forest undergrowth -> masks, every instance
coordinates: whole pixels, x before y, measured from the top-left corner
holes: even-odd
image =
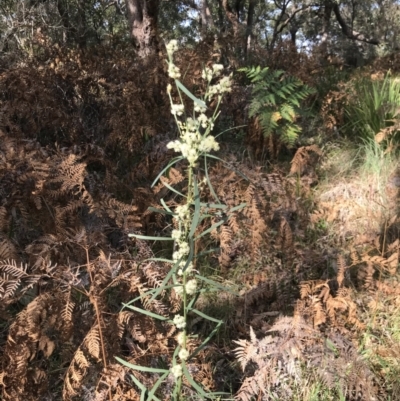
[[[165,147],[173,139],[164,67],[158,60],[148,75],[140,73],[141,68],[127,68],[128,56],[100,64],[101,55],[64,54],[54,48],[54,64],[44,64],[35,59],[29,67],[4,69],[1,76],[0,132],[0,399],[5,401],[100,400],[121,401],[151,399],[137,383],[151,389],[161,377],[157,370],[168,370],[175,351],[177,328],[166,321],[168,315],[179,312],[182,302],[175,291],[156,291],[164,286],[171,267],[164,260],[173,250],[169,242],[147,242],[140,236],[163,237],[170,235],[174,227],[169,215],[156,212],[164,207],[178,207],[182,201],[170,187],[183,194],[187,190],[186,165],[182,161],[161,174],[159,183],[152,188],[150,184],[175,155]],[[324,143],[311,143],[285,150],[291,161],[277,161],[284,147],[276,134],[265,135],[259,116],[248,120],[244,112],[251,96],[247,88],[236,83],[221,106],[221,117],[215,128],[222,130],[246,123],[247,127],[221,136],[219,158],[211,163],[206,173],[211,186],[199,185],[202,200],[211,210],[216,196],[227,207],[228,215],[215,209],[211,218],[202,220],[197,228],[201,233],[214,224],[215,229],[195,241],[197,272],[219,286],[217,292],[200,292],[197,301],[198,311],[223,322],[213,338],[186,364],[190,376],[208,392],[226,392],[220,399],[251,400],[399,400],[400,317],[398,264],[400,220],[398,216],[399,175],[396,158],[376,144],[355,149],[352,143],[332,137]],[[185,71],[185,60],[191,59],[191,65],[182,81],[196,96],[201,94],[201,67],[215,61],[212,48],[178,54],[176,62]],[[190,335],[189,349],[195,349],[215,328],[205,319],[189,312],[187,330]],[[350,94],[338,91],[326,95],[319,122],[327,132],[344,117],[328,101],[329,96],[339,101]],[[172,399],[174,377],[168,373],[154,396],[162,400]],[[187,399],[199,399],[192,382],[182,380]],[[116,355],[132,365],[153,368],[136,372],[116,361]],[[120,307],[133,299],[147,314]],[[244,135],[246,152],[229,145],[233,135],[238,143]],[[289,111],[288,121],[295,121],[295,111]],[[285,113],[285,102],[279,105],[279,114]],[[158,298],[147,295],[153,290],[160,293]],[[152,315],[164,316],[166,320],[154,319]]]

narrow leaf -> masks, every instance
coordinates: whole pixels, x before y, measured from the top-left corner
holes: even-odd
[[[183,156],[180,156],[173,158],[164,169],[161,170],[161,171],[151,185],[152,188],[164,173],[166,171],[173,165],[179,161],[184,159],[184,157]]]
[[[219,289],[230,293],[236,295],[240,295],[234,291],[230,288],[224,286],[213,280],[207,278],[200,275],[196,275],[195,277],[203,281],[213,287],[215,287],[219,288]]]
[[[168,320],[168,318],[143,309],[131,305],[125,304],[123,304],[123,306],[130,309],[140,313],[144,314],[148,316],[159,320],[166,321]]]
[[[180,81],[176,79],[175,82],[178,88],[181,90],[198,105],[203,108],[206,107],[206,103],[200,99],[199,99],[192,94]]]
[[[191,309],[191,311],[195,313],[201,317],[210,321],[214,322],[218,324],[222,324],[223,323],[222,321],[211,317],[196,309]]]
[[[219,221],[220,222],[215,223],[210,227],[206,230],[199,234],[195,239],[195,241],[207,234],[214,230],[216,228],[220,226],[226,222],[227,220],[227,218],[224,218]]]
[[[221,326],[223,322],[221,321],[220,321],[208,336],[195,350],[191,355],[191,358],[195,357],[206,345],[217,332],[218,330]]]
[[[148,207],[148,210],[154,212],[162,214],[171,215],[173,215],[173,212],[160,209],[159,209],[152,207]]]
[[[209,398],[200,385],[196,383],[190,374],[187,368],[185,363],[183,361],[182,366],[183,372],[188,381],[191,385],[201,397],[205,398]]]
[[[129,237],[134,237],[140,239],[146,240],[163,241],[174,241],[174,239],[170,237],[163,237],[147,236],[135,234],[128,234]]]
[[[183,197],[186,198],[186,196],[182,194],[182,193],[178,191],[169,184],[167,182],[163,182],[163,185],[169,189],[171,191],[177,194],[178,195]]]
[[[164,369],[147,367],[143,366],[137,365],[132,364],[118,357],[115,357],[116,360],[120,363],[127,367],[138,371],[156,373],[169,373],[169,370]]]
[[[147,388],[133,375],[131,375],[131,377],[133,381],[138,387],[141,391],[141,394],[140,401],[145,401],[145,396],[147,392]]]
[[[200,197],[197,184],[197,180],[195,176],[193,179],[194,190],[195,210],[192,221],[190,231],[188,237],[192,238],[198,225],[200,216]]]
[[[169,375],[169,371],[167,371],[160,377],[149,392],[149,394],[147,400],[147,401],[151,401],[153,400],[157,401],[158,399],[155,395],[155,393],[158,388],[163,382],[165,378]]]
[[[160,201],[162,205],[162,206],[169,212],[173,214],[174,214],[172,211],[165,202],[163,198],[162,197]]]
[[[205,170],[205,174],[207,182],[207,184],[209,188],[212,195],[217,202],[220,203],[220,201],[212,185],[209,177],[208,172],[207,156],[204,156]]]
[[[162,283],[156,290],[152,296],[150,300],[154,300],[162,291],[166,289],[168,281],[169,281],[172,275],[175,271],[175,269],[171,268],[168,273],[165,277]]]
[[[235,172],[235,173],[239,175],[247,181],[250,181],[250,179],[241,172],[238,170],[234,168],[229,163],[222,159],[214,155],[208,154],[207,156],[211,158],[215,159],[222,162]],[[217,197],[219,203],[220,202],[218,198]]]

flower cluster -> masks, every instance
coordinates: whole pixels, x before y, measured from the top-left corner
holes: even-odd
[[[205,68],[202,73],[202,78],[209,82],[215,77],[216,77],[220,76],[224,67],[220,64],[215,64],[211,67],[213,68],[207,67]]]
[[[184,110],[184,105],[182,104],[172,104],[171,107],[171,113],[174,115],[181,116],[183,114]]]
[[[179,140],[172,141],[167,144],[167,148],[183,154],[181,155],[188,160],[190,166],[194,166],[199,158],[202,154],[211,152],[212,150],[219,151],[219,145],[213,136],[209,135],[201,135],[198,130],[199,126],[206,127],[212,124],[204,114],[201,114],[196,122],[190,118],[186,123],[181,123],[181,135]],[[193,131],[195,127],[196,131]]]
[[[168,76],[174,79],[179,79],[181,76],[179,68],[173,63],[173,56],[174,52],[178,49],[178,42],[175,40],[171,40],[166,46],[168,56],[169,60],[168,65]]]
[[[175,378],[176,379],[177,379],[182,376],[183,372],[182,366],[180,365],[176,365],[171,368],[171,372]]]
[[[169,77],[175,79],[179,79],[181,76],[179,68],[174,64],[171,62],[169,62],[168,67],[168,73]]]
[[[186,322],[184,316],[178,315],[176,315],[173,320],[173,322],[178,329],[182,329],[186,327]]]
[[[171,95],[172,86],[168,85],[167,89],[171,102],[171,113],[175,116],[180,132],[180,138],[167,144],[167,148],[175,151],[181,153],[184,158],[188,160],[190,167],[194,166],[201,155],[206,154],[210,152],[219,150],[219,145],[215,139],[210,133],[213,129],[215,120],[219,114],[215,113],[210,119],[205,113],[207,109],[203,101],[195,102],[194,107],[194,118],[189,117],[183,122],[176,119],[184,114],[185,108],[184,104],[177,104],[173,103]],[[202,76],[208,83],[208,89],[205,95],[205,100],[210,100],[214,95],[218,95],[218,101],[220,102],[223,94],[231,91],[231,81],[230,77],[222,77],[218,83],[210,85],[211,81],[222,74],[223,69],[223,65],[219,64],[215,64],[210,67],[206,67],[203,71]],[[176,79],[180,77],[179,68],[174,65],[173,60],[173,54],[178,48],[178,44],[176,40],[172,40],[166,45],[169,60],[168,65],[168,73],[171,78]]]
[[[206,99],[208,100],[212,98],[213,96],[217,95],[221,98],[224,93],[228,93],[232,91],[232,82],[230,78],[231,77],[224,76],[218,83],[214,85],[210,85],[208,91],[206,95]]]
[[[176,52],[178,49],[178,44],[177,40],[172,40],[166,45],[166,49],[169,56],[172,56],[174,52]]]

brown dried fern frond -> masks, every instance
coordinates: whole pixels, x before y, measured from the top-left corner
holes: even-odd
[[[298,174],[300,175],[304,173],[307,167],[311,167],[311,165],[316,163],[319,157],[321,157],[323,154],[320,148],[316,145],[312,145],[308,146],[304,146],[299,148],[296,152],[291,162],[290,174]],[[311,158],[313,153],[317,158]]]
[[[337,261],[337,279],[339,287],[341,287],[344,281],[345,275],[345,273],[348,268],[345,260],[343,256],[344,255],[339,255]]]
[[[45,373],[37,370],[38,374],[33,376],[29,374],[30,369],[38,369],[41,365],[40,361],[43,357],[47,359],[51,356],[57,345],[51,334],[54,331],[60,333],[62,332],[62,323],[59,319],[61,304],[57,296],[50,295],[45,293],[37,297],[31,302],[27,306],[17,317],[11,325],[9,331],[6,345],[4,351],[4,360],[8,362],[5,366],[3,379],[5,394],[10,394],[4,399],[8,400],[25,399],[30,399],[32,393],[43,394],[46,390],[46,386],[42,379]]]

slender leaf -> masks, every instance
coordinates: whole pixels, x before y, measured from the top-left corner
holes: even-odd
[[[142,262],[151,261],[156,261],[170,263],[174,264],[177,263],[173,260],[162,258],[149,258],[145,260]]]
[[[140,239],[146,240],[163,241],[174,241],[174,239],[170,237],[163,237],[147,236],[135,234],[128,234],[129,237],[134,237]]]
[[[143,366],[137,365],[132,364],[118,357],[115,357],[116,360],[120,363],[127,367],[138,371],[154,373],[169,373],[169,370],[164,369],[147,367]]]
[[[196,257],[197,259],[201,257],[202,256],[212,253],[216,252],[217,251],[221,249],[219,248],[214,248],[204,251],[201,252],[196,255]]]
[[[158,174],[156,178],[153,182],[151,186],[152,188],[155,184],[160,178],[164,173],[166,171],[173,165],[179,161],[184,159],[184,157],[183,156],[180,156],[173,158],[164,169],[163,168],[159,174]]]
[[[173,212],[169,211],[164,211],[166,210],[159,209],[152,207],[148,207],[148,210],[154,212],[162,214],[171,215],[173,215]]]
[[[196,309],[191,309],[191,311],[203,318],[216,323],[218,324],[222,324],[223,323],[222,321],[211,317]]]
[[[192,94],[180,81],[176,79],[175,82],[178,88],[181,90],[191,99],[197,104],[201,107],[204,108],[206,107],[206,103],[203,100],[199,99]]]
[[[225,204],[220,204],[210,203],[200,202],[200,205],[204,207],[206,207],[212,209],[226,209],[229,207]],[[212,216],[211,214],[210,216]]]
[[[153,400],[157,401],[158,399],[155,395],[155,393],[160,385],[163,383],[164,379],[168,376],[170,372],[168,371],[161,376],[159,378],[150,391],[148,396],[147,401],[151,401]]]
[[[230,213],[241,209],[247,206],[247,203],[242,203],[230,209],[228,213]]]
[[[171,191],[177,194],[178,195],[183,197],[186,198],[186,196],[182,194],[182,193],[178,191],[169,184],[167,182],[163,182],[163,185],[169,189]]]
[[[201,212],[200,205],[200,197],[197,184],[197,180],[195,176],[193,180],[194,187],[194,191],[195,209],[193,217],[189,234],[189,237],[192,238],[198,225],[200,216],[200,210]]]
[[[163,321],[167,321],[168,319],[168,318],[143,309],[131,305],[125,304],[123,304],[123,306],[130,309],[135,311],[146,315],[153,318]]]
[[[133,381],[138,387],[141,391],[141,394],[140,401],[145,401],[145,397],[147,392],[147,388],[133,375],[131,375],[131,377]]]
[[[154,300],[161,292],[167,288],[167,284],[170,279],[172,275],[175,271],[175,269],[170,269],[168,273],[165,277],[161,284],[156,290],[153,294],[150,300]]]
[[[224,218],[219,221],[220,222],[215,223],[210,227],[206,230],[199,234],[195,239],[195,241],[207,234],[209,233],[218,227],[225,223],[226,223],[227,219],[228,218]]]
[[[160,201],[162,205],[167,211],[172,213],[173,214],[174,214],[170,208],[168,207],[163,198],[162,197]]]
[[[191,358],[195,357],[206,345],[217,332],[223,323],[223,321],[220,321],[208,336],[195,350],[191,355]]]
[[[216,135],[215,134],[215,138],[217,138],[223,134],[229,131],[245,127],[248,125],[239,125],[241,126],[236,126],[225,130]]]
[[[239,175],[247,181],[250,181],[250,179],[241,172],[240,171],[236,169],[227,162],[224,160],[214,155],[209,154],[206,156],[217,160],[222,162],[235,172],[235,173]],[[219,203],[219,198],[218,201]]]
[[[215,281],[199,275],[194,276],[199,279],[212,286],[212,287],[216,287],[220,289],[221,290],[231,293],[235,295],[240,295],[231,289],[222,285]]]
[[[205,172],[205,174],[208,186],[212,195],[217,202],[220,203],[221,203],[212,185],[209,177],[208,172],[207,156],[204,156]]]
[[[184,374],[188,381],[191,385],[201,397],[205,398],[209,398],[203,389],[200,385],[196,383],[190,374],[187,368],[185,363],[183,361],[182,365],[182,369]]]

